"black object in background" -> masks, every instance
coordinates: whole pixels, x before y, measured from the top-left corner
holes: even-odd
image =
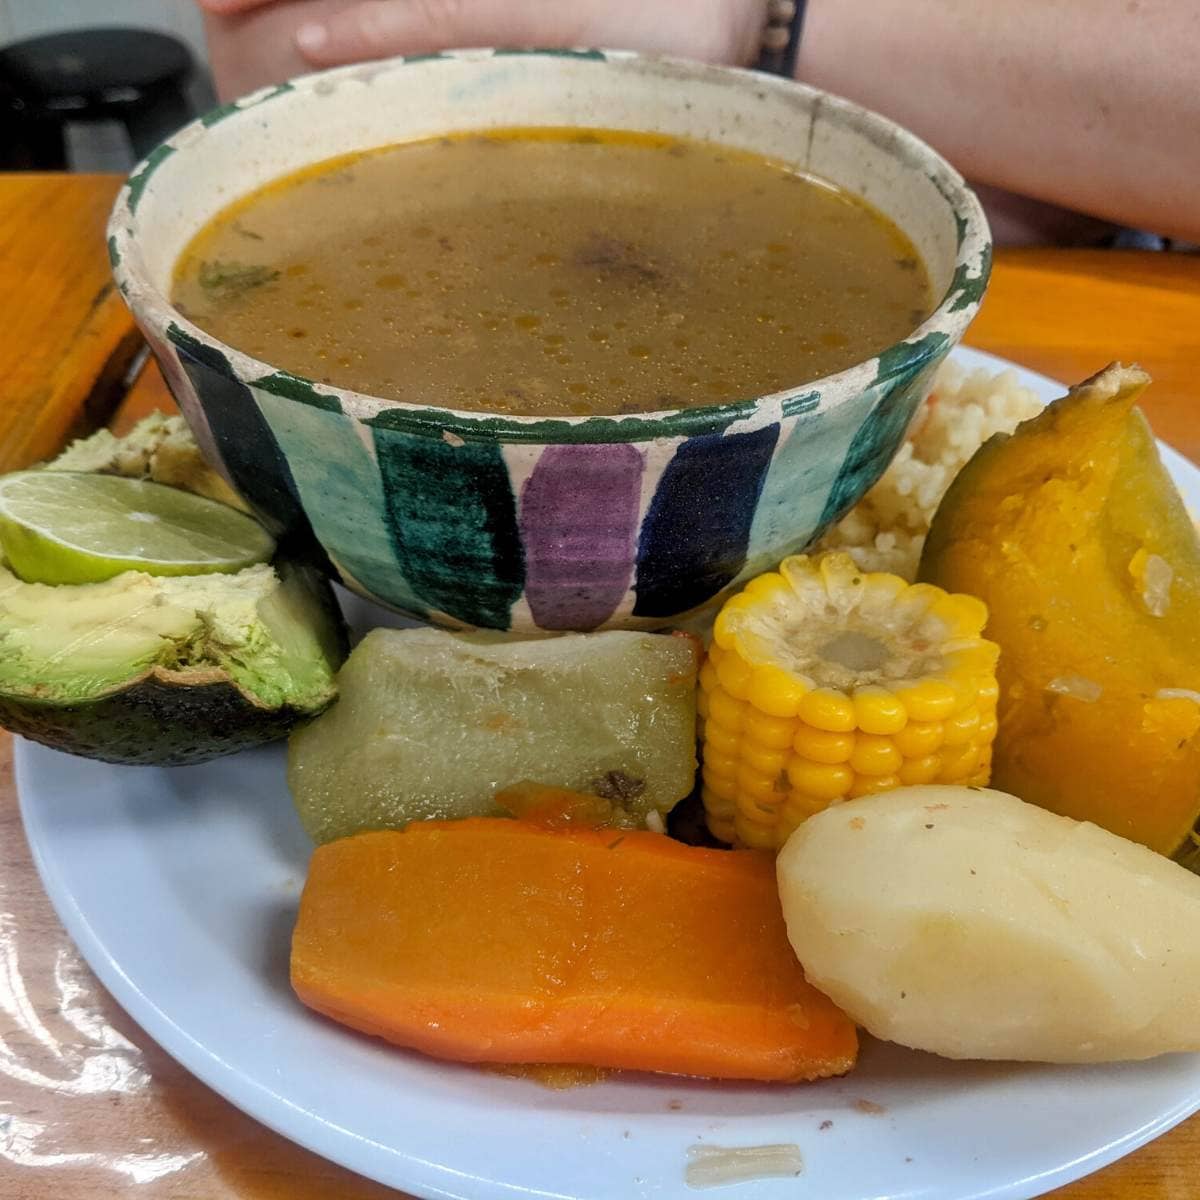
[[[98,28],[62,32],[13,43],[0,49],[0,169],[61,170],[68,168],[67,127],[78,123],[117,122],[124,127],[135,161],[195,115],[186,90],[195,70],[192,57],[185,44],[166,34],[131,28]]]

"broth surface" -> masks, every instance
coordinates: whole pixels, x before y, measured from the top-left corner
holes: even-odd
[[[453,408],[539,415],[635,412],[727,402],[782,390],[849,366],[905,337],[934,307],[926,270],[909,239],[879,212],[850,194],[755,155],[695,140],[620,131],[564,129],[513,129],[409,143],[322,163],[269,184],[223,211],[194,238],[178,263],[171,298],[184,315],[228,345],[300,376],[386,398]]]

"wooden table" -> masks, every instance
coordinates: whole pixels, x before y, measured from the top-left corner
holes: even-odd
[[[152,1200],[379,1200],[399,1194],[362,1180],[293,1146],[238,1112],[174,1064],[118,1007],[82,963],[41,891],[19,826],[8,735],[0,736],[0,1200],[95,1200],[140,1196]],[[101,230],[117,181],[104,177],[0,176],[0,471],[19,467],[54,451],[64,438],[110,420],[123,428],[144,411],[171,403],[156,369],[148,368],[130,385],[138,344],[131,322],[109,284]],[[999,253],[989,297],[968,341],[1064,380],[1079,380],[1115,358],[1140,361],[1156,379],[1145,406],[1158,435],[1200,461],[1200,258],[1164,255],[1029,250]],[[1191,1200],[1200,1193],[1200,1117],[1195,1117],[1135,1154],[1090,1178],[1053,1193],[1057,1200]]]

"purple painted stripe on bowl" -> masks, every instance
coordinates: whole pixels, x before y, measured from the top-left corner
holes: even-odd
[[[537,626],[549,630],[590,630],[602,624],[615,612],[630,586],[635,557],[644,454],[629,444],[553,445],[543,452],[521,492],[520,529],[526,557],[526,598]]]

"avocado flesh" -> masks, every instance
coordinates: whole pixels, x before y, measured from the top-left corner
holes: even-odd
[[[54,586],[24,583],[0,566],[0,724],[57,748],[111,761],[169,764],[200,761],[284,735],[298,721],[322,711],[335,696],[334,674],[345,655],[344,630],[330,587],[314,570],[293,564],[258,565],[233,575],[155,577],[132,571],[96,585]]]
[[[45,470],[106,474],[149,480],[198,494],[248,512],[248,507],[231,487],[204,459],[194,437],[181,416],[151,413],[120,439],[104,428],[86,438],[75,441],[57,457],[43,466]]]

